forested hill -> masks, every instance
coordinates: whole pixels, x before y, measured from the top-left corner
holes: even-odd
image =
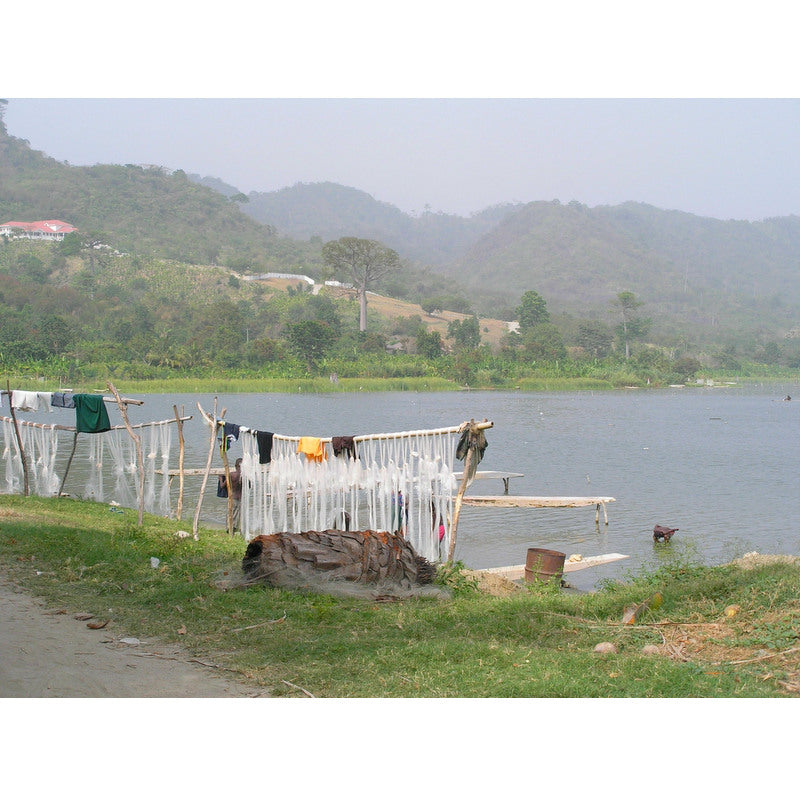
[[[542,201],[495,206],[468,218],[427,211],[414,217],[361,191],[331,183],[300,184],[270,193],[251,193],[242,210],[294,239],[323,242],[347,235],[376,239],[396,249],[401,255],[458,282],[471,296],[474,307],[488,313],[493,307],[513,305],[530,288],[542,294],[553,312],[577,316],[608,317],[610,303],[623,291],[632,291],[644,302],[657,332],[710,339],[762,333],[779,338],[800,325],[800,218],[795,216],[754,222],[708,218],[632,202],[614,206],[589,207],[578,202]]]
[[[426,210],[414,215],[407,214],[391,204],[376,200],[366,192],[331,182],[299,183],[274,192],[251,192],[242,209],[258,221],[273,226],[281,233],[296,239],[307,240],[316,237],[324,242],[346,236],[377,240],[398,251],[403,257],[428,265],[443,265],[464,254],[468,247],[489,231],[516,206],[510,204],[491,208],[469,217],[465,217]],[[211,185],[206,178],[202,180],[207,185]]]
[[[180,170],[168,174],[160,168],[125,165],[70,166],[31,149],[27,141],[9,135],[0,118],[0,220],[61,219],[77,227],[81,233],[91,235],[122,251],[162,257],[190,263],[219,263],[239,269],[266,269],[292,265],[309,258],[310,247],[277,235],[274,228],[258,223],[218,192],[193,182]]]
[[[497,288],[497,275],[503,275],[503,287],[510,296],[518,296],[532,286],[547,299],[550,309],[576,314],[600,316],[608,311],[609,304],[621,291],[633,291],[646,305],[648,314],[657,323],[656,328],[668,326],[681,333],[720,335],[761,329],[779,337],[800,324],[800,220],[797,216],[753,222],[705,218],[678,211],[667,211],[637,203],[591,208],[576,202],[565,204],[554,202],[532,202],[505,219],[446,270],[465,286],[493,290]]]
[[[243,194],[219,179],[132,165],[70,166],[31,149],[29,143],[8,134],[0,118],[0,220],[63,219],[121,251],[196,264],[219,264],[243,272],[277,271],[300,272],[321,277],[321,243],[344,236],[376,239],[416,265],[377,288],[382,292],[418,302],[434,294],[443,296],[442,307],[452,311],[458,294],[467,294],[470,308],[487,316],[507,318],[527,290],[539,292],[554,318],[613,320],[611,306],[621,291],[634,292],[659,342],[683,338],[704,342],[755,339],[781,340],[790,331],[800,329],[800,218],[795,216],[753,222],[711,219],[636,203],[590,208],[578,202],[541,201],[497,206],[467,217],[431,212],[410,215],[359,190],[331,183],[299,184],[276,192]]]

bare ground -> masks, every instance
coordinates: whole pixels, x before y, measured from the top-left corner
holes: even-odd
[[[0,692],[1,698],[235,698],[267,696],[264,692],[238,682],[220,668],[194,659],[176,647],[151,641],[139,641],[110,626],[95,630],[88,627],[92,620],[78,619],[61,609],[49,609],[40,601],[20,591],[0,574]]]

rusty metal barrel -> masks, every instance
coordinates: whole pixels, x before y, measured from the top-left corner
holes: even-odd
[[[528,548],[524,574],[527,582],[556,580],[560,581],[563,575],[566,553],[540,548]]]

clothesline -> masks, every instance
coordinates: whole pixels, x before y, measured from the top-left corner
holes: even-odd
[[[17,419],[16,421],[18,425],[34,428],[72,432],[77,430],[75,426],[68,426],[57,424],[51,424],[34,422],[29,420]],[[191,415],[186,417],[174,418],[158,421],[153,421],[131,425],[132,428],[137,429],[153,426],[187,421],[192,419]],[[113,425],[108,430],[125,430],[127,426],[121,425]],[[14,422],[11,417],[0,416],[0,422]]]
[[[452,550],[457,522],[453,501],[456,484],[452,461],[460,456],[456,436],[493,427],[491,421],[471,422],[439,428],[343,436],[319,437],[273,433],[226,421],[224,415],[208,414],[198,407],[218,444],[227,471],[227,453],[234,439],[242,445],[241,530],[245,537],[282,531],[323,530],[331,527],[399,531],[423,557],[437,561]],[[327,446],[331,446],[335,457],[329,460]],[[205,474],[210,472],[210,459]]]
[[[406,438],[452,434],[461,432],[463,425],[452,426],[436,429],[427,429],[386,433],[355,435],[351,438],[356,442],[375,441]],[[272,439],[289,442],[296,442],[305,437],[301,435],[290,435],[274,433]],[[476,423],[476,428],[485,429],[493,427],[491,422]],[[335,437],[316,437],[324,444],[330,444]],[[254,430],[246,426],[239,426],[239,431],[253,434]],[[216,424],[221,427],[227,423],[219,418]]]
[[[71,395],[76,394],[70,390],[61,390],[57,392],[48,392],[8,389],[2,389],[0,392],[0,405],[2,405],[2,396],[8,396],[13,406],[13,395],[16,393],[30,396],[35,395],[47,403],[48,410],[52,410],[52,396],[58,394]],[[120,398],[122,403],[132,405],[143,405],[144,401],[132,398],[124,398]],[[105,403],[117,403],[116,398],[104,395],[102,398]]]

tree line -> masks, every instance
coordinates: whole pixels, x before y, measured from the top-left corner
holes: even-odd
[[[652,318],[642,315],[645,305],[633,292],[621,291],[609,306],[609,320],[553,317],[542,294],[529,289],[509,311],[517,327],[490,346],[479,316],[467,309],[442,332],[425,325],[420,314],[388,319],[370,310],[370,292],[392,281],[404,267],[396,253],[378,242],[347,237],[324,244],[320,273],[353,285],[353,297],[338,297],[328,290],[314,291],[303,282],[275,292],[224,267],[199,267],[116,252],[81,234],[70,234],[59,244],[0,240],[0,363],[5,371],[33,372],[70,381],[101,377],[164,378],[183,375],[296,377],[335,374],[345,377],[441,377],[469,386],[507,386],[541,372],[578,377],[594,376],[617,384],[649,382],[655,384],[690,380],[703,368],[743,369],[754,360],[731,348],[713,354],[712,360],[703,364],[688,348],[658,346],[648,339]],[[800,367],[789,350],[766,353],[761,365]]]

